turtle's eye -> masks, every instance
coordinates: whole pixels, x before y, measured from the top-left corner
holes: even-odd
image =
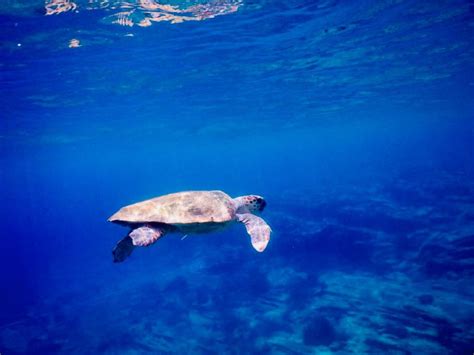
[[[260,198],[259,199],[258,197],[257,202],[259,206],[259,211],[263,211],[266,205],[266,201],[264,199]]]

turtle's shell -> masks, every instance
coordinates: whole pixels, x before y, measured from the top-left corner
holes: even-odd
[[[213,223],[227,222],[233,220],[235,216],[235,209],[233,201],[231,197],[221,191],[188,191],[165,195],[123,207],[108,219],[109,221],[119,223],[152,223],[181,224],[204,223],[215,222]]]

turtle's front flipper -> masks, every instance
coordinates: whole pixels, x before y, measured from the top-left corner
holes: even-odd
[[[252,214],[248,213],[242,214],[237,214],[237,219],[245,225],[247,232],[250,236],[252,245],[258,252],[263,252],[267,245],[270,239],[271,229],[269,225],[261,218]]]

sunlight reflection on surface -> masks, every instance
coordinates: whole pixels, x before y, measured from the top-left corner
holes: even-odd
[[[195,2],[189,6],[189,3],[179,5],[163,4],[155,0],[139,0],[130,2],[107,0],[89,0],[85,1],[57,0],[47,0],[45,4],[46,15],[52,15],[84,9],[89,10],[105,9],[108,10],[118,10],[118,12],[106,17],[105,21],[109,23],[132,27],[136,25],[143,27],[148,27],[154,22],[160,22],[165,21],[173,23],[181,23],[187,21],[200,21],[231,13],[236,12],[242,4],[242,0],[213,0],[206,2]]]

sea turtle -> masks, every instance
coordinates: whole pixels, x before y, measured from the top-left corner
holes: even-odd
[[[253,214],[255,212],[262,212],[266,205],[266,201],[260,196],[256,195],[241,196],[233,199],[223,191],[186,191],[166,195],[154,198],[127,206],[122,208],[108,219],[108,221],[122,225],[128,226],[132,228],[125,238],[118,242],[113,251],[114,262],[122,262],[131,254],[135,246],[149,246],[169,232],[180,232],[186,234],[211,232],[225,227],[234,222],[240,222],[244,224],[249,235],[253,246],[257,251],[262,252],[266,247],[270,238],[271,228],[263,219]]]

